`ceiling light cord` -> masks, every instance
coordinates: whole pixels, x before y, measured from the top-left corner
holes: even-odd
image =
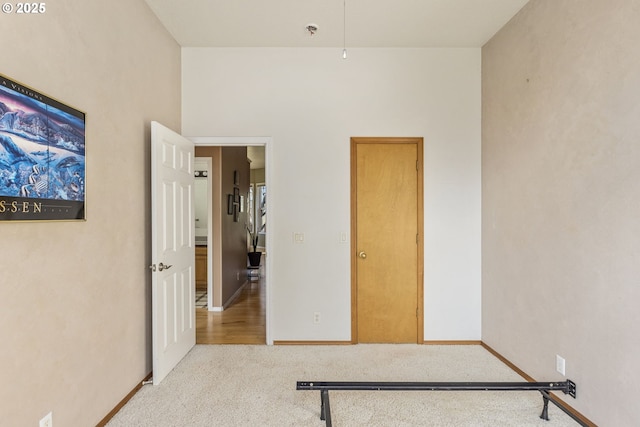
[[[343,59],[347,59],[346,40],[346,0],[343,0],[343,48],[342,57]]]

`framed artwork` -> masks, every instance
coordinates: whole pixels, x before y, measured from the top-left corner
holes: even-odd
[[[234,222],[238,222],[239,220],[240,204],[240,199],[239,188],[235,187],[234,186],[233,203],[233,218]],[[234,172],[234,174],[236,173],[238,172]]]
[[[234,212],[234,197],[232,194],[228,194],[228,212],[227,210],[228,215],[232,215]]]
[[[0,221],[85,220],[85,117],[84,113],[6,77],[0,74]]]

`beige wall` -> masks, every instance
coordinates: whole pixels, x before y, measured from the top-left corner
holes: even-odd
[[[264,183],[266,178],[265,170],[266,169],[263,168],[259,169],[251,169],[250,173],[251,177],[250,179],[252,184]]]
[[[222,205],[223,213],[221,218],[222,230],[222,262],[223,266],[222,277],[222,300],[224,306],[228,305],[230,300],[247,279],[247,233],[246,228],[248,223],[246,203],[249,187],[249,181],[250,173],[246,147],[222,147],[222,193],[223,201]],[[244,197],[244,212],[239,213],[238,222],[234,221],[233,215],[227,214],[227,194],[233,194],[234,188],[238,188],[240,195]],[[239,185],[233,185],[234,171],[239,173]]]
[[[640,50],[640,4],[634,0],[533,0],[483,48],[483,201],[483,306],[483,340],[538,380],[563,378],[555,370],[556,354],[566,358],[566,375],[578,384],[578,399],[568,402],[599,425],[623,426],[640,425],[640,416],[634,408],[640,396],[640,309],[640,238]]]
[[[47,3],[46,13],[38,16],[0,15],[1,73],[87,113],[87,222],[0,223],[0,256],[2,271],[0,282],[0,373],[0,426],[36,426],[40,418],[51,410],[56,426],[94,426],[151,370],[150,333],[149,216],[149,122],[155,119],[176,130],[180,131],[180,49],[160,24],[142,0],[114,0],[106,2],[79,0],[59,0]]]
[[[197,157],[211,157],[213,167],[212,174],[212,184],[214,188],[212,192],[213,220],[212,240],[208,245],[212,260],[213,292],[213,306],[217,309],[228,306],[230,300],[245,282],[247,278],[247,236],[248,212],[246,208],[250,177],[249,164],[247,160],[247,147],[231,147],[197,146],[195,152]],[[239,213],[238,222],[234,221],[233,215],[228,214],[228,195],[234,193],[234,188],[238,188],[239,192],[244,198],[244,211]],[[234,185],[234,170],[239,173],[239,185]]]

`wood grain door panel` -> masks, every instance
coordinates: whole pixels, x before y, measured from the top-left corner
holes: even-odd
[[[351,285],[355,293],[353,304],[355,312],[353,329],[359,343],[415,343],[421,340],[421,308],[422,288],[421,277],[422,261],[419,257],[421,253],[421,180],[419,156],[422,151],[420,141],[399,139],[354,139],[352,143],[352,201],[355,230],[353,266],[355,283]]]

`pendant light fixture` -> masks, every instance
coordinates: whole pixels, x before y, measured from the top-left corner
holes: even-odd
[[[347,59],[346,40],[346,0],[343,0],[343,48],[342,57],[343,59]]]

